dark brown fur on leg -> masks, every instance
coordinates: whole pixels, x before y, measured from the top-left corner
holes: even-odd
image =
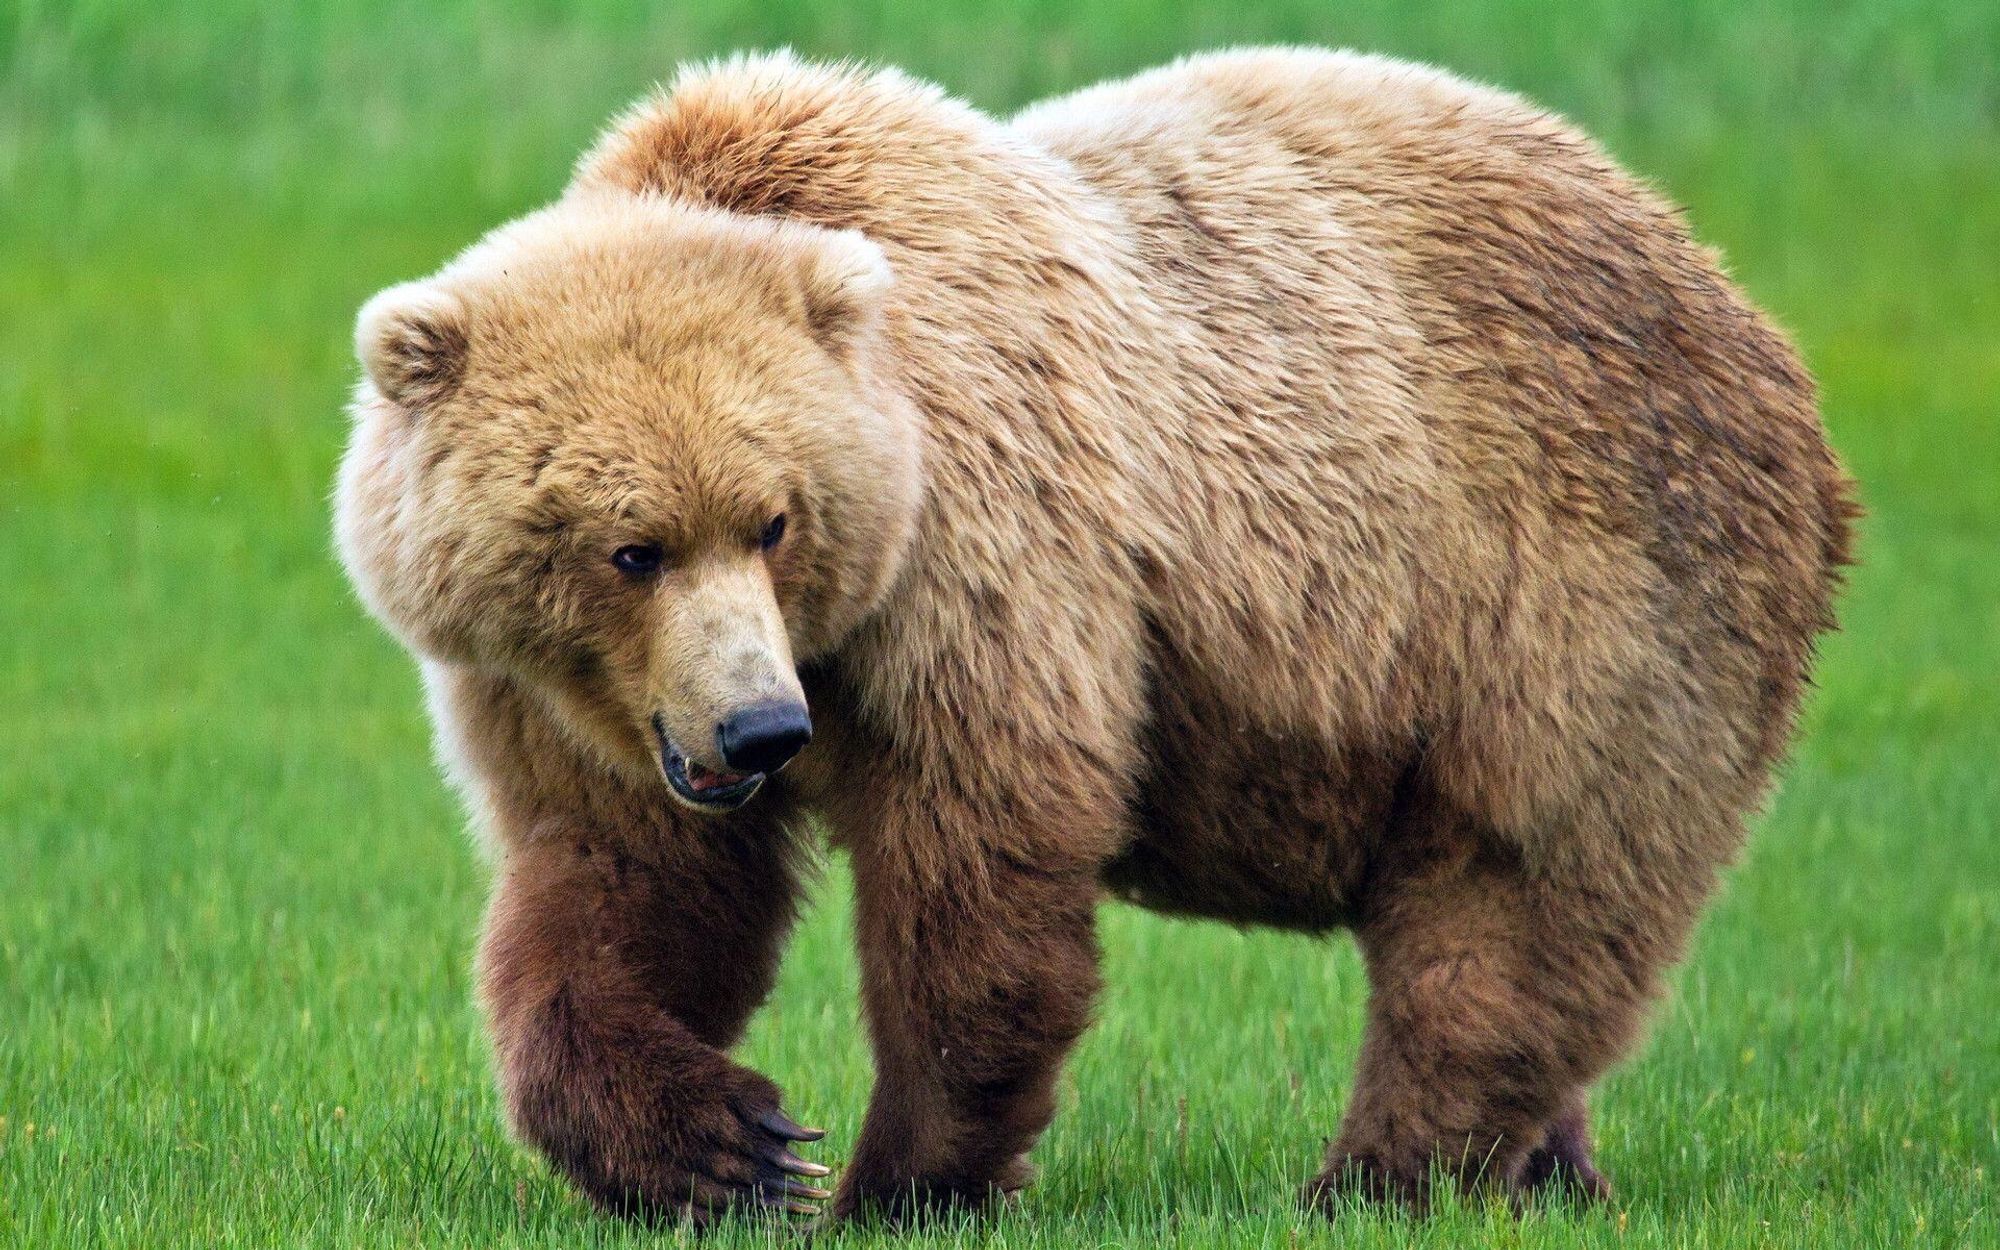
[[[1622,1053],[1636,1031],[1660,954],[1615,926],[1593,931],[1591,909],[1549,894],[1511,853],[1467,828],[1447,825],[1442,831],[1409,839],[1393,854],[1359,931],[1373,986],[1368,1020],[1352,1103],[1322,1172],[1306,1191],[1310,1201],[1349,1191],[1426,1206],[1431,1178],[1439,1172],[1463,1186],[1516,1188],[1540,1174],[1574,1173],[1587,1191],[1604,1183],[1591,1164],[1579,1091]]]
[[[723,1054],[770,984],[793,893],[780,842],[735,841],[708,827],[711,848],[684,847],[673,863],[641,860],[628,850],[568,837],[545,837],[510,852],[490,913],[481,955],[483,989],[509,1112],[517,1131],[606,1209],[645,1217],[686,1216],[701,1222],[734,1205],[808,1212],[807,1200],[827,1196],[809,1180],[827,1171],[790,1153],[790,1142],[816,1137],[782,1115],[778,1087]]]
[[[930,862],[918,863],[893,848],[910,845],[894,827],[889,837],[857,849],[855,861],[865,1004],[877,1055],[877,1079],[863,1131],[834,1205],[835,1217],[880,1216],[896,1221],[948,1206],[976,1206],[1024,1187],[1033,1176],[1025,1154],[1052,1117],[1059,1064],[1086,1025],[1098,978],[1094,925],[1097,865],[1054,854],[1030,863],[989,852],[961,864],[938,859],[936,835],[920,837]],[[955,814],[948,807],[926,809],[931,819]]]

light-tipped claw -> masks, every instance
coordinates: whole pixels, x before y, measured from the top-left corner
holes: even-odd
[[[814,1200],[823,1200],[832,1197],[832,1191],[791,1179],[779,1179],[761,1182],[759,1188],[761,1193],[771,1196],[793,1197]]]
[[[828,1166],[801,1158],[783,1146],[769,1145],[759,1151],[759,1157],[774,1168],[799,1176],[820,1177],[831,1175],[832,1169]]]

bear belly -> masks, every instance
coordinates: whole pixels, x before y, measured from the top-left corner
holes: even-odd
[[[1186,684],[1157,691],[1147,748],[1148,769],[1135,796],[1131,844],[1102,872],[1106,889],[1120,899],[1163,913],[1319,932],[1351,923],[1370,857],[1388,826],[1412,761],[1377,747],[1352,747],[1283,736],[1243,725],[1224,703]]]

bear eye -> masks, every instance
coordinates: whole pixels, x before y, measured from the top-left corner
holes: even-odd
[[[775,547],[783,538],[786,528],[786,516],[781,513],[771,519],[761,534],[759,542],[762,550],[768,551]]]
[[[637,544],[618,548],[611,556],[611,563],[622,573],[633,578],[649,576],[659,571],[663,561],[663,551],[657,544]]]

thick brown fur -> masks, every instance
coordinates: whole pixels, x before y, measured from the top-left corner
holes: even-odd
[[[800,1206],[813,1195],[770,1083],[725,1055],[769,985],[796,897],[796,863],[819,828],[850,854],[876,1091],[834,1204],[838,1215],[980,1200],[1023,1184],[1062,1058],[1089,1021],[1097,978],[1093,914],[1104,892],[1169,912],[1358,934],[1374,989],[1350,1107],[1309,1197],[1355,1189],[1419,1201],[1438,1168],[1468,1183],[1606,1190],[1590,1156],[1584,1092],[1631,1044],[1781,756],[1846,554],[1852,506],[1797,357],[1663,203],[1564,123],[1516,99],[1427,69],[1355,55],[1275,50],[1209,55],[995,121],[905,77],[766,57],[699,68],[619,121],[582,163],[564,199],[364,310],[358,337],[368,373],[339,497],[342,552],[369,605],[422,656],[445,755],[497,845],[501,869],[481,961],[501,1078],[517,1130],[608,1206],[706,1215],[735,1201]],[[718,714],[764,697],[805,698],[815,740],[738,811],[718,816],[677,806],[658,770],[669,741],[696,759]],[[635,583],[606,556],[642,539],[667,553],[667,571]],[[756,537],[777,514],[789,527],[767,552]]]

